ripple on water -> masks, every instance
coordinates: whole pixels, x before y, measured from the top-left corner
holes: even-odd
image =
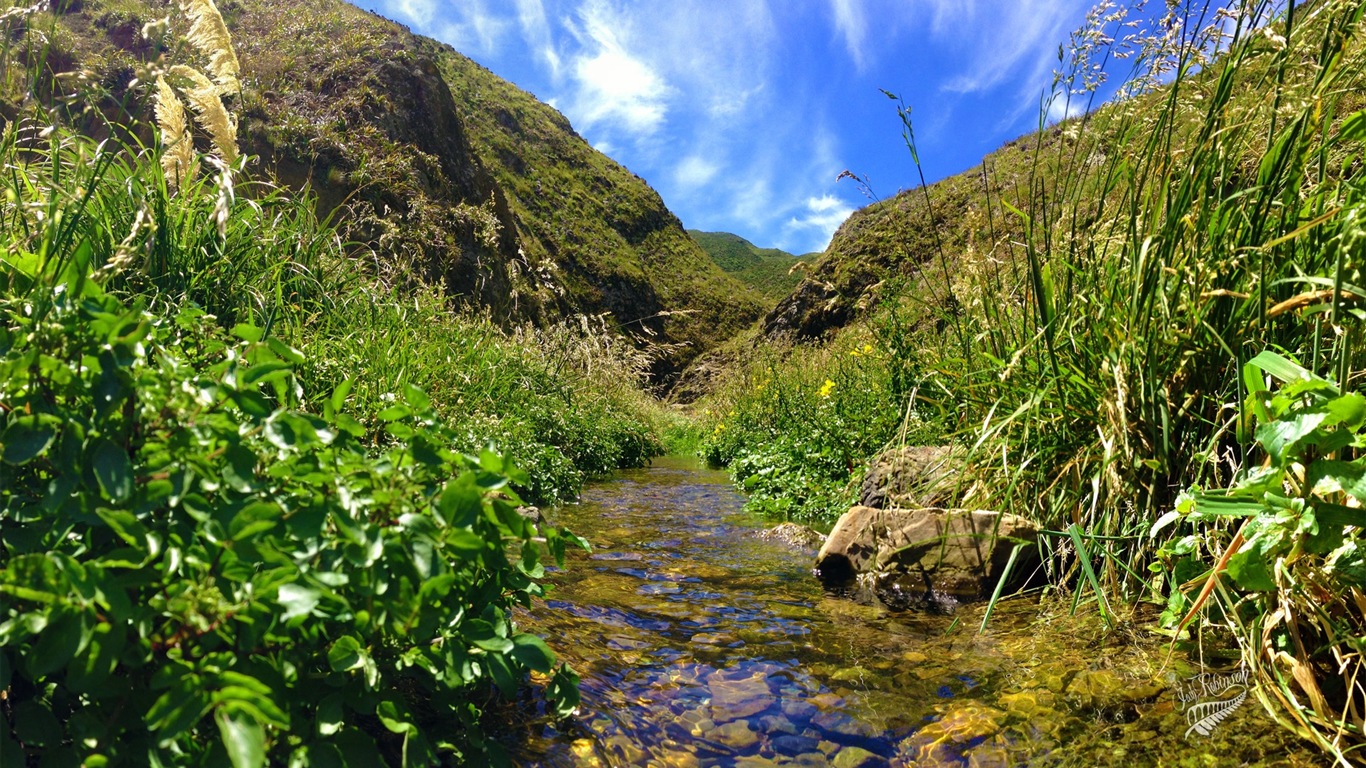
[[[1094,731],[1095,717],[1066,711],[1066,670],[1045,673],[1019,661],[1021,645],[1038,642],[1027,625],[1034,609],[998,606],[1000,633],[951,632],[953,617],[900,614],[824,593],[810,574],[810,556],[752,535],[760,523],[741,514],[743,498],[730,489],[724,474],[671,463],[649,471],[633,472],[586,490],[581,503],[552,513],[556,521],[608,549],[572,556],[564,569],[552,574],[552,595],[521,620],[527,629],[540,632],[583,677],[581,713],[570,723],[535,722],[515,737],[514,761],[525,766],[836,766],[864,768],[922,765],[1007,765],[1046,760],[1049,751]],[[1052,665],[1112,663],[1112,658],[1080,656],[1060,663],[1057,648],[1044,647],[1034,655]]]

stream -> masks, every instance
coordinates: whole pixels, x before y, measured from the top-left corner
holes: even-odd
[[[521,701],[503,736],[517,766],[834,766],[841,768],[912,766],[1096,765],[1117,763],[1187,765],[1319,765],[1323,759],[1274,725],[1251,697],[1210,736],[1190,736],[1172,687],[1198,671],[1182,660],[1162,670],[1165,646],[1137,638],[1139,631],[1102,633],[1096,622],[1068,616],[1066,609],[1022,599],[999,604],[985,633],[978,634],[983,606],[965,606],[951,616],[889,611],[871,600],[826,592],[810,573],[815,553],[760,538],[764,522],[742,512],[744,498],[733,490],[724,472],[705,470],[689,459],[669,458],[585,489],[581,503],[554,510],[549,516],[593,543],[593,553],[576,552],[548,580],[554,589],[519,620],[524,630],[538,632],[584,678],[578,716],[560,724],[544,717],[544,700]]]

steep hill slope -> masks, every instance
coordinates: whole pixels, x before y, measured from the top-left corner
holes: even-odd
[[[797,266],[799,259],[788,252],[773,248],[759,248],[744,238],[731,233],[688,230],[689,234],[722,269],[771,300],[783,299],[794,290],[802,279]]]
[[[611,323],[660,348],[654,377],[664,383],[708,345],[753,321],[762,311],[759,297],[716,267],[647,184],[585,143],[562,115],[445,46],[338,0],[230,0],[220,4],[243,66],[240,139],[246,152],[261,159],[250,174],[316,192],[320,214],[335,213],[366,267],[400,285],[417,277],[441,284],[457,305],[485,310],[501,322],[548,322],[575,314],[611,313]],[[143,26],[165,15],[163,4],[152,0],[90,0],[65,4],[53,32],[53,70],[87,69],[87,85],[104,89],[105,112],[151,114],[146,90],[137,86],[168,43],[143,37]]]

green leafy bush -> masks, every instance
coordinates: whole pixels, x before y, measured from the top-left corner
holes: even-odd
[[[553,674],[550,695],[563,712],[576,702],[575,680],[538,637],[517,632],[509,612],[541,591],[543,545],[558,560],[570,535],[525,521],[509,484],[527,476],[490,450],[474,458],[450,450],[456,438],[436,417],[425,394],[409,386],[378,415],[391,444],[372,456],[362,424],[344,411],[349,384],[338,387],[318,414],[299,410],[298,351],[246,324],[226,334],[201,312],[190,308],[170,319],[126,309],[76,272],[56,281],[12,268],[10,290],[0,301],[0,540],[0,687],[11,728],[0,728],[0,764],[22,765],[28,757],[137,764],[329,765],[430,764],[443,755],[470,758],[489,749],[476,728],[480,703],[495,688],[510,695],[529,670]]]
[[[728,467],[734,480],[749,494],[747,507],[773,518],[830,526],[851,504],[866,460],[898,437],[898,429],[905,421],[906,403],[894,390],[893,359],[884,346],[850,341],[820,351],[798,346],[778,360],[759,360],[726,391],[708,401],[716,413],[698,449],[710,464]]]

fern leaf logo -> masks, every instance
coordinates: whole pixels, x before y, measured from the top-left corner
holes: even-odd
[[[1208,737],[1219,724],[1241,706],[1248,694],[1246,687],[1236,686],[1242,689],[1237,695],[1230,699],[1204,702],[1192,705],[1186,712],[1186,720],[1191,725],[1184,735],[1188,740],[1192,732]]]

